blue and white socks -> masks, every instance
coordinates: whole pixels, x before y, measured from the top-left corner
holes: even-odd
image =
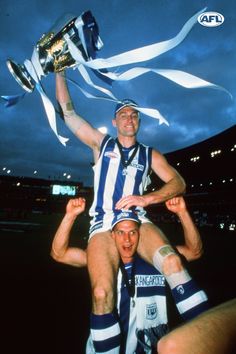
[[[104,354],[102,353],[111,354],[119,354],[121,337],[120,328],[116,314],[112,313],[101,315],[91,314],[90,320],[91,336],[95,352],[96,353]]]
[[[178,311],[184,320],[187,321],[195,317],[209,308],[208,298],[205,292],[201,289],[198,286],[193,279],[189,277],[189,280],[186,282],[178,285],[172,288],[171,289],[172,294],[177,307]]]

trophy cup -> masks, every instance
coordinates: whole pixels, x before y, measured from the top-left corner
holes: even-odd
[[[33,54],[31,59],[31,63],[38,78],[52,72],[56,73],[68,68],[75,66],[76,62],[73,58],[68,47],[67,41],[63,38],[66,33],[76,46],[80,52],[84,60],[87,61],[96,57],[96,51],[100,50],[103,44],[99,36],[99,30],[95,19],[90,11],[88,11],[77,17],[68,14],[59,19],[51,29],[41,37],[34,48]],[[7,66],[10,72],[18,83],[28,92],[33,92],[35,85],[35,81],[27,67],[26,61],[21,65],[12,60],[8,59],[7,62]]]

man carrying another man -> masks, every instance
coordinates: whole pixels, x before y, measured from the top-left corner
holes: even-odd
[[[112,223],[117,211],[134,207],[141,222],[138,252],[143,259],[154,265],[156,269],[164,275],[171,289],[176,292],[180,285],[183,289],[184,298],[194,299],[195,313],[202,311],[203,300],[198,288],[184,267],[179,256],[170,245],[164,234],[146,217],[144,208],[151,204],[160,203],[184,192],[185,188],[184,181],[174,168],[170,166],[163,155],[158,151],[137,142],[136,137],[139,129],[140,119],[137,104],[131,100],[124,100],[118,103],[115,109],[115,117],[112,121],[113,126],[117,129],[117,139],[113,138],[100,132],[75,112],[69,94],[64,73],[56,74],[56,94],[63,113],[65,123],[80,140],[92,149],[94,157],[94,200],[90,210],[91,221],[90,234],[87,251],[88,267],[92,290],[92,304],[91,327],[92,338],[96,332],[96,328],[102,328],[109,333],[111,329],[118,335],[120,331],[119,322],[113,312],[115,308],[116,295],[114,291],[117,279],[117,274],[119,263],[119,256],[114,241],[110,236]],[[143,195],[150,170],[154,171],[165,184],[157,191]],[[119,343],[114,341],[114,347],[107,347],[105,342],[102,350],[102,343],[98,343],[94,336],[94,345],[101,354],[113,349],[113,354],[119,353]]]
[[[113,315],[119,317],[122,336],[118,333],[112,332],[108,336],[106,331],[94,330],[93,337],[97,339],[95,347],[90,335],[87,347],[87,354],[99,352],[101,343],[103,348],[103,342],[112,347],[115,341],[119,342],[120,352],[124,354],[137,353],[150,353],[156,348],[158,339],[168,332],[168,325],[166,295],[165,291],[166,285],[164,276],[157,270],[138,256],[137,251],[140,235],[140,222],[136,214],[132,210],[117,212],[113,222],[111,236],[114,241],[120,256],[120,260],[117,284],[117,297],[116,310]],[[85,200],[82,198],[70,199],[66,208],[66,213],[53,239],[51,254],[54,259],[60,262],[79,267],[87,265],[86,251],[75,247],[69,247],[69,241],[70,233],[77,216],[83,212],[85,208]],[[184,232],[184,244],[175,246],[179,252],[188,260],[193,260],[201,256],[202,250],[202,243],[197,228],[196,228],[186,207],[183,197],[170,199],[166,204],[167,208],[178,215]],[[178,302],[178,296],[172,291],[177,308],[183,319],[193,318],[195,314],[191,311],[194,304],[189,303],[187,312],[181,302]],[[207,298],[204,292],[200,290],[202,299],[207,307]],[[182,287],[178,290],[182,293]]]

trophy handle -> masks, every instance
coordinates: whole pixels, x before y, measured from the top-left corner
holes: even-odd
[[[28,72],[24,65],[20,65],[15,62],[12,60],[8,59],[6,62],[8,68],[10,72],[18,83],[22,86],[22,88],[28,92],[32,92],[34,90],[35,84],[34,80]]]

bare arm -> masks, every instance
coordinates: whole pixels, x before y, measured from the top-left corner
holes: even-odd
[[[215,307],[205,312],[191,321],[170,332],[159,341],[157,349],[159,354],[232,354],[236,352],[236,299],[233,299]]]
[[[100,131],[96,129],[84,119],[82,117],[75,113],[71,99],[68,89],[64,72],[56,73],[56,96],[59,103],[63,112],[64,118],[66,124],[69,128],[82,142],[90,147],[97,155],[97,151],[99,151],[101,143],[105,135],[100,132]]]
[[[152,168],[153,170],[161,180],[165,182],[165,185],[157,191],[147,194],[147,201],[148,205],[163,202],[175,196],[183,194],[185,191],[186,186],[184,180],[176,170],[169,164],[164,156],[159,152],[153,149],[152,158]]]
[[[202,240],[199,233],[197,228],[192,219],[186,207],[186,204],[183,197],[175,197],[169,200],[165,203],[168,210],[174,213],[179,217],[181,224],[183,228],[185,245],[176,245],[179,252],[189,261],[194,260],[200,258],[203,252]]]
[[[123,208],[128,209],[134,206],[140,206],[145,207],[149,205],[164,202],[169,199],[177,195],[184,194],[186,185],[183,179],[175,169],[171,166],[170,166],[165,158],[162,154],[155,150],[153,150],[152,155],[152,169],[161,180],[165,182],[164,186],[158,190],[147,194],[142,196],[127,196],[120,199],[116,206],[117,209],[121,209]]]
[[[87,265],[87,261],[86,252],[79,248],[73,247],[69,247],[69,239],[71,230],[78,215],[84,211],[85,207],[85,200],[82,198],[75,199],[71,199],[68,203],[66,209],[66,213],[61,222],[52,242],[51,255],[56,261],[78,267],[82,267]]]

